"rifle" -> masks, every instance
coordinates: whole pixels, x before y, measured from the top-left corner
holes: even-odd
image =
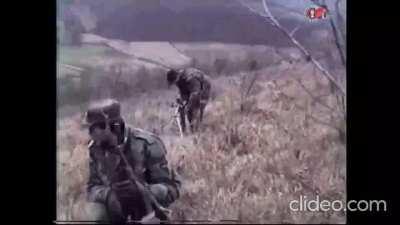
[[[146,222],[155,216],[151,216],[152,214],[156,216],[162,221],[168,221],[169,219],[169,215],[172,211],[166,208],[165,208],[159,203],[151,192],[147,183],[143,182],[142,184],[139,179],[135,174],[127,159],[122,151],[122,148],[119,146],[117,149],[120,156],[126,166],[126,169],[128,173],[129,178],[132,182],[136,184],[140,192],[146,197],[150,200],[150,203],[154,211],[150,213],[142,218],[141,222]]]
[[[181,99],[177,98],[176,101],[178,103],[172,103],[171,106],[175,108],[175,110],[174,114],[171,118],[166,124],[162,126],[162,130],[163,129],[170,124],[175,120],[177,122],[181,138],[182,136],[183,138],[183,130],[180,116],[183,111],[185,108],[187,104],[188,103],[184,103]]]
[[[183,137],[183,131],[181,117],[182,112],[186,106],[187,103],[182,102],[182,100],[181,99],[177,99],[178,106],[177,104],[176,110],[174,116],[176,118],[178,126],[180,132],[180,136]],[[185,116],[183,116],[183,119],[185,119]]]

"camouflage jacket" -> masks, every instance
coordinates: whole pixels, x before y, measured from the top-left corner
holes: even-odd
[[[176,84],[179,90],[182,100],[187,101],[189,105],[192,104],[192,101],[201,100],[208,100],[210,93],[211,86],[210,79],[205,73],[197,69],[193,68],[184,69],[178,70],[179,76],[178,74],[178,79]]]
[[[166,149],[162,141],[158,137],[153,134],[137,128],[128,128],[125,133],[126,141],[123,152],[134,172],[138,178],[145,181],[149,184],[160,184],[167,187],[168,193],[165,199],[159,199],[161,205],[167,206],[179,197],[181,183],[180,179],[176,173],[168,168],[166,157]],[[121,156],[120,155],[106,151],[92,141],[88,145],[89,151],[89,179],[87,183],[88,200],[92,202],[105,203],[110,187],[112,183],[128,179]]]

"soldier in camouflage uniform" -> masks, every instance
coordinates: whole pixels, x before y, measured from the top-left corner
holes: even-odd
[[[108,217],[112,223],[123,223],[127,220],[128,216],[133,220],[140,220],[152,210],[144,196],[139,192],[136,184],[130,181],[127,172],[122,156],[116,152],[117,147],[121,150],[137,177],[148,184],[150,191],[163,207],[167,207],[179,197],[181,182],[176,173],[168,168],[166,157],[166,150],[164,144],[158,137],[151,133],[136,128],[132,128],[126,125],[120,115],[120,106],[119,102],[109,99],[96,104],[90,107],[86,114],[86,121],[89,126],[89,132],[91,139],[88,146],[89,150],[90,160],[89,164],[90,170],[89,179],[87,183],[88,201],[93,202],[100,203],[104,205],[107,211]]]
[[[186,114],[190,125],[191,132],[197,129],[199,124],[202,122],[203,118],[204,110],[210,98],[210,94],[211,86],[210,78],[203,72],[197,69],[193,68],[186,68],[188,69],[174,70],[172,69],[167,72],[167,77],[168,85],[170,86],[174,84],[178,87],[180,96],[179,102],[183,102],[185,106],[184,111],[180,114],[181,120],[182,129],[184,132],[186,127],[185,122],[185,116]]]

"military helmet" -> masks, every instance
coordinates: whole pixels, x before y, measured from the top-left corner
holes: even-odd
[[[167,80],[169,85],[170,85],[176,80],[178,76],[178,72],[175,70],[174,69],[170,69],[167,73]]]
[[[121,114],[121,108],[120,104],[117,100],[111,99],[108,99],[97,102],[91,105],[87,111],[85,117],[86,123],[89,125],[100,122],[105,122],[109,120],[122,120]]]

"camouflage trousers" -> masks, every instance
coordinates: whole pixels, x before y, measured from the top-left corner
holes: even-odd
[[[108,215],[108,211],[107,210],[106,205],[99,203],[87,202],[81,212],[82,214],[79,216],[83,218],[82,220],[86,220],[102,222],[108,223],[111,222],[110,219],[110,215]],[[150,185],[150,190],[154,195],[159,202],[161,203],[166,199],[168,194],[168,190],[165,189],[165,186],[154,184],[155,185]],[[158,221],[157,218],[151,218],[150,222],[155,223]]]
[[[186,117],[187,119],[190,127],[190,131],[193,132],[197,131],[199,127],[203,120],[205,108],[208,103],[210,97],[209,95],[209,91],[201,93],[195,100],[191,106],[185,108],[181,108],[180,113],[180,118],[181,126],[184,133],[186,130]]]

